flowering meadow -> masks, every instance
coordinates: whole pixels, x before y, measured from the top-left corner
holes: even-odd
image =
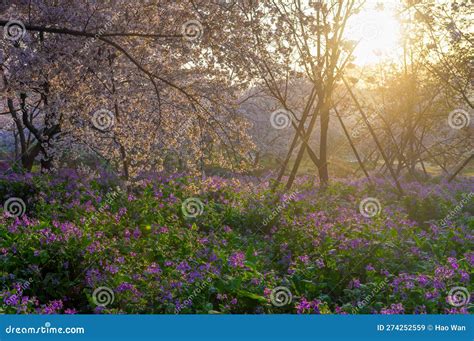
[[[434,180],[424,183],[402,181],[405,195],[399,198],[392,184],[385,180],[335,180],[324,188],[308,177],[297,178],[293,191],[284,193],[278,188],[272,192],[272,182],[246,177],[221,178],[217,177],[197,178],[181,175],[150,175],[134,186],[125,188],[118,181],[103,177],[92,181],[75,171],[62,171],[60,175],[4,175],[0,181],[0,193],[3,198],[16,198],[25,205],[12,213],[0,207],[1,313],[12,314],[266,314],[465,314],[473,311],[470,295],[474,289],[472,280],[474,224],[474,178],[461,178],[450,183]],[[368,198],[373,201],[363,207]]]

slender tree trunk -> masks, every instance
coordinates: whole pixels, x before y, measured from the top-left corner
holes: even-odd
[[[380,152],[380,153],[384,160],[386,165],[388,168],[396,185],[398,191],[401,196],[403,196],[404,192],[399,182],[396,174],[393,168],[390,164],[390,162],[372,127],[367,118],[361,106],[344,77],[341,77],[351,97],[355,103],[367,126]]]
[[[317,115],[322,107],[324,106],[321,99],[318,95],[318,102],[314,111],[313,110],[313,115],[310,122],[303,139],[303,143],[300,148],[298,152],[297,157],[293,166],[292,172],[290,174],[288,181],[286,185],[286,189],[290,189],[296,177],[297,172],[305,151],[310,137],[317,119]]]
[[[124,179],[127,181],[129,180],[129,161],[126,150],[122,143],[119,142],[115,135],[113,140],[119,145],[119,149],[121,158],[123,174]],[[113,55],[109,55],[108,58],[111,75],[112,85],[112,92],[115,96],[116,92],[115,79],[113,65],[113,61],[115,57]],[[118,104],[115,99],[114,106],[114,113],[118,124],[120,121],[120,112]]]
[[[474,157],[474,153],[471,152],[471,155],[456,169],[450,177],[449,176],[448,182],[451,182],[465,167]]]
[[[280,183],[283,176],[285,172],[294,150],[297,146],[297,143],[300,136],[298,135],[304,135],[304,125],[306,121],[311,108],[313,105],[316,96],[316,92],[314,88],[313,89],[309,99],[304,110],[300,121],[297,127],[295,127],[296,130],[289,150],[278,175],[276,184]],[[304,140],[303,138],[302,136],[302,140]]]
[[[343,129],[345,135],[358,162],[360,167],[369,181],[371,182],[371,179],[364,165],[350,136],[336,107],[334,106],[335,111],[339,121]]]
[[[329,117],[329,108],[321,113],[320,121],[321,125],[320,144],[320,164],[318,168],[319,177],[322,185],[325,186],[329,183],[328,163],[327,142],[328,137]]]

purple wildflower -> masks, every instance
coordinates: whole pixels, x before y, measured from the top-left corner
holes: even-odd
[[[242,268],[244,267],[245,255],[244,253],[239,251],[232,254],[229,258],[229,265],[235,268]]]

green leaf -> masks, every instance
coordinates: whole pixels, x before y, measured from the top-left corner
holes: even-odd
[[[241,296],[256,300],[260,302],[265,302],[267,301],[266,298],[260,295],[244,290],[239,290],[237,293]]]
[[[213,310],[209,310],[208,313],[209,314],[223,314],[219,311]]]

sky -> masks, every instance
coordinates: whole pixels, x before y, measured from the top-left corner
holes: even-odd
[[[392,0],[384,1],[368,0],[361,12],[355,15],[349,20],[346,32],[346,37],[351,40],[360,41],[354,52],[355,63],[361,65],[374,64],[387,59],[395,59],[399,57],[401,52],[400,41],[400,26],[396,16],[396,11],[397,1]]]

